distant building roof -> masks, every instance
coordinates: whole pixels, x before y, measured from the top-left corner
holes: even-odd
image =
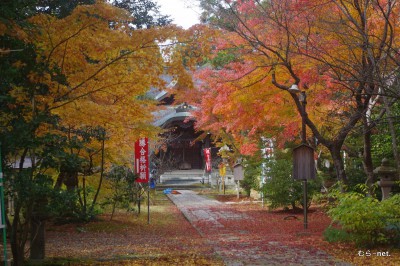
[[[193,116],[191,112],[197,108],[193,106],[188,105],[185,103],[181,103],[183,104],[172,106],[174,105],[165,105],[155,112],[153,112],[155,119],[153,125],[160,127],[162,127],[172,122],[177,121],[182,121]],[[146,95],[151,98],[159,102],[166,98],[171,96],[167,89],[171,89],[177,84],[177,80],[172,77],[168,75],[162,75],[162,79],[166,82],[166,90],[152,87]]]
[[[23,165],[23,169],[31,168],[33,164],[32,159],[30,157],[26,157],[24,160]],[[20,167],[20,162],[21,164],[20,158],[15,158],[15,161],[13,162],[11,162],[11,167],[14,169],[19,169]]]
[[[160,101],[164,98],[168,96],[170,94],[166,90],[154,87],[151,87],[149,91],[146,93],[147,97],[151,98],[155,100]],[[178,80],[174,80],[173,77],[172,77],[168,75],[163,75],[160,77],[164,80],[167,85],[166,84],[166,89],[168,89],[172,88],[176,85],[177,81]]]
[[[161,127],[169,123],[176,121],[182,121],[188,118],[193,117],[192,111],[197,109],[196,107],[188,105],[185,103],[182,104],[177,106],[168,106],[167,108],[154,113],[156,120],[153,124],[157,126]]]

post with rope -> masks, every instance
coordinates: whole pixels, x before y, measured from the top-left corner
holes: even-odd
[[[147,223],[150,224],[150,178],[149,180],[147,192]]]

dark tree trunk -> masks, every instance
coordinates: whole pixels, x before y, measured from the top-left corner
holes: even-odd
[[[25,236],[26,232],[26,228],[21,223],[19,218],[21,210],[20,204],[16,204],[14,216],[14,218],[11,224],[10,240],[10,244],[13,257],[13,262],[15,266],[20,266],[24,265],[25,254],[24,253],[24,249],[26,241]]]
[[[45,257],[45,221],[43,218],[42,220],[40,216],[34,216],[32,220],[31,221],[31,233],[30,254],[30,259],[37,260],[43,260]]]
[[[36,260],[41,260],[45,258],[45,221],[47,217],[47,212],[46,214],[45,208],[49,201],[45,198],[36,201],[36,203],[33,208],[33,211],[30,223],[31,224],[30,231],[30,258]]]
[[[112,211],[110,219],[110,221],[112,221],[115,211],[117,202],[115,200],[113,203]]]
[[[370,189],[372,187],[375,182],[375,180],[373,170],[373,166],[371,150],[372,150],[371,145],[371,128],[368,124],[368,123],[366,116],[363,120],[364,123],[363,130],[364,145],[363,150],[363,164],[364,172],[366,173],[367,177],[366,183]]]
[[[67,172],[61,171],[58,176],[56,183],[54,187],[58,189],[60,189],[63,183],[64,184],[65,184],[68,190],[72,190],[78,188],[78,172]]]
[[[100,173],[100,177],[99,184],[97,188],[97,190],[90,208],[90,213],[92,213],[95,205],[96,204],[99,193],[102,186],[103,179],[104,175],[104,169],[105,157],[104,159],[105,151],[105,135],[104,135],[102,140],[101,153],[101,163],[100,168],[101,166]]]
[[[334,166],[338,180],[343,182],[344,184],[348,184],[348,180],[347,176],[345,172],[344,163],[343,159],[341,155],[341,145],[334,143],[329,149],[330,152],[332,157]]]

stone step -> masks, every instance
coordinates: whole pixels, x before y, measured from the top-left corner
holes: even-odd
[[[162,183],[166,181],[195,181],[202,180],[203,178],[203,176],[184,176],[166,175],[161,175],[160,178],[160,182]]]
[[[204,171],[200,169],[193,169],[191,170],[176,170],[168,172],[163,173],[165,174],[160,175],[160,182],[162,183],[166,181],[199,181],[203,179]]]
[[[164,174],[182,175],[191,175],[196,174],[196,175],[200,174],[200,175],[204,173],[204,170],[200,169],[192,169],[190,170],[178,170],[166,171]]]

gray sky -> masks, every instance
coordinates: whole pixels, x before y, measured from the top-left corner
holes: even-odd
[[[165,15],[170,15],[173,20],[173,23],[181,26],[186,29],[195,24],[199,23],[199,17],[200,13],[199,9],[195,4],[196,1],[192,0],[154,0],[159,4],[161,13]]]

